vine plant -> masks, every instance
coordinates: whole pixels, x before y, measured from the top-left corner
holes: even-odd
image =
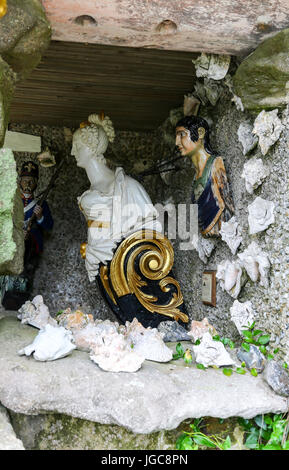
[[[289,441],[288,437],[289,425],[289,412],[287,416],[282,414],[275,414],[260,415],[250,420],[238,418],[238,422],[244,432],[245,438],[244,446],[248,449],[255,450],[289,450]],[[191,431],[182,433],[177,440],[176,447],[179,450],[200,450],[206,448],[218,450],[227,450],[231,449],[231,440],[229,434],[225,439],[217,435],[208,436],[202,432],[201,425],[202,419],[195,419],[191,426]],[[267,360],[272,360],[279,350],[278,348],[270,352],[269,348],[270,336],[259,329],[255,329],[255,322],[242,331],[242,340],[241,347],[244,351],[249,352],[251,344],[257,347]],[[183,359],[186,364],[191,364],[193,360],[190,349],[184,349],[181,343],[177,343],[176,351],[173,355],[173,360]],[[233,371],[242,375],[246,373],[246,364],[243,362],[240,367],[236,367],[234,370],[230,368],[223,368],[222,371],[227,376],[232,375]],[[236,344],[231,340],[216,335],[212,337],[216,341],[221,341],[224,345],[234,349]],[[258,372],[254,367],[249,371],[253,376],[257,376]],[[207,368],[202,364],[196,363],[196,368],[206,370]],[[199,338],[193,345],[199,345],[201,341]],[[285,361],[282,366],[287,369],[288,365]]]

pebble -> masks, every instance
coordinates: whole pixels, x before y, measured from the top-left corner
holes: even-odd
[[[276,393],[285,397],[289,397],[289,375],[287,371],[283,368],[281,364],[273,360],[267,362],[265,370],[264,375],[265,380],[274,391]]]
[[[254,345],[250,345],[250,351],[248,352],[241,348],[237,351],[237,355],[238,359],[242,362],[245,362],[247,368],[250,370],[253,368],[255,368],[259,374],[260,373],[264,370],[266,360],[264,356],[260,351],[259,348]]]

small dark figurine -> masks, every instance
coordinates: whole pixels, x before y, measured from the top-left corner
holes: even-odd
[[[4,281],[2,278],[2,284],[5,284],[4,289],[4,294],[2,300],[2,305],[7,309],[18,310],[23,303],[29,298],[32,290],[34,274],[39,262],[39,258],[43,250],[43,237],[44,231],[50,231],[53,227],[53,221],[49,207],[46,201],[42,202],[40,207],[34,197],[34,192],[37,187],[39,174],[38,165],[32,161],[27,161],[22,166],[19,175],[19,187],[24,208],[24,224],[23,228],[24,232],[25,247],[24,260],[24,271],[18,276],[5,276]]]
[[[234,215],[234,207],[230,192],[225,169],[222,157],[216,155],[212,150],[209,139],[209,128],[208,124],[204,119],[194,116],[187,116],[178,121],[176,128],[176,144],[182,156],[190,156],[196,170],[196,174],[193,184],[192,203],[198,205],[198,217],[201,234],[206,237],[215,236],[219,236],[222,221],[226,222]]]

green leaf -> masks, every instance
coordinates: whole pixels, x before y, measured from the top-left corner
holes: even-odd
[[[195,345],[200,345],[201,341],[200,339],[197,339],[194,344]]]
[[[246,374],[246,370],[243,368],[237,367],[236,369],[236,373],[243,375]]]
[[[253,336],[256,336],[262,333],[262,330],[255,330],[252,332]]]
[[[241,363],[241,367],[244,367],[242,368],[246,367],[246,363],[244,361]]]
[[[224,368],[223,370],[223,374],[227,376],[231,376],[233,372],[234,371],[230,368]]]
[[[195,434],[193,437],[194,442],[199,445],[205,446],[211,448],[216,448],[216,444],[208,437],[202,434]]]
[[[251,331],[247,330],[243,330],[241,331],[243,336],[247,339],[252,339],[253,335]]]
[[[254,368],[253,367],[250,371],[250,372],[252,376],[257,377],[258,375],[258,373],[256,369]]]
[[[267,355],[267,360],[271,360],[274,359],[274,355],[270,354]]]
[[[235,345],[233,341],[228,338],[224,338],[220,340],[222,341],[221,342],[225,345],[223,346],[227,346],[227,345],[232,349],[234,349]]]
[[[264,446],[262,446],[262,450],[282,450],[282,449],[281,445],[273,444],[268,444]]]
[[[56,313],[56,317],[57,316],[61,315],[64,311],[65,310],[60,310]]]
[[[287,369],[288,367],[288,366],[287,362],[284,362],[283,364],[283,368]]]
[[[181,356],[185,355],[184,354],[184,350],[181,344],[182,343],[178,343],[176,347],[176,353],[180,355]]]
[[[259,415],[254,418],[255,423],[262,429],[267,429],[267,426],[265,422],[264,415]]]
[[[215,335],[214,337],[213,335],[213,340],[217,341],[221,341],[221,339],[219,335]]]
[[[196,366],[198,369],[205,370],[206,368],[203,364],[197,363]]]
[[[181,358],[181,357],[183,357],[178,354],[173,354],[173,360],[177,360]]]
[[[244,429],[248,431],[251,427],[251,423],[250,420],[242,418],[238,418],[238,424],[244,428]]]
[[[258,449],[259,447],[259,433],[257,429],[255,428],[253,432],[250,433],[245,442],[245,446],[250,449]]]
[[[231,441],[230,436],[227,436],[221,447],[222,447],[223,450],[229,450],[231,447]]]
[[[193,450],[193,442],[192,438],[185,434],[184,434],[180,436],[179,437],[176,442],[176,448],[179,450]]]
[[[262,354],[266,355],[267,354],[267,350],[266,346],[262,345],[258,347],[260,348],[259,349]]]
[[[266,334],[268,335],[262,335],[258,338],[257,342],[258,340],[258,343],[264,345],[269,343],[270,339],[270,335]]]
[[[261,434],[262,439],[267,442],[269,441],[271,435],[271,431],[266,430],[262,429]]]
[[[247,352],[251,351],[250,350],[250,345],[246,343],[242,343],[242,345],[241,345],[243,349]]]
[[[275,349],[274,349],[273,353],[274,355],[278,353],[280,349],[281,348],[277,348]]]
[[[273,422],[271,417],[267,415],[265,415],[264,419],[265,423],[269,426],[273,426],[272,425]]]

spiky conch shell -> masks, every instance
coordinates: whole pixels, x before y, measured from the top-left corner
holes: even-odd
[[[108,138],[109,142],[113,142],[115,137],[115,133],[111,119],[107,116],[105,116],[102,120],[101,117],[97,114],[90,114],[88,118],[88,122],[95,125],[100,126],[103,128]]]

